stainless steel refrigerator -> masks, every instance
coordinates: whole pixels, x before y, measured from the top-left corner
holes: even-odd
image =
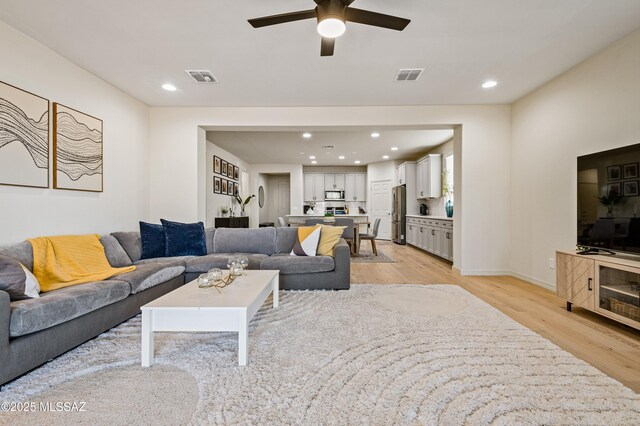
[[[394,187],[392,191],[393,195],[392,222],[391,224],[392,228],[392,240],[396,243],[406,245],[406,186],[404,185]]]

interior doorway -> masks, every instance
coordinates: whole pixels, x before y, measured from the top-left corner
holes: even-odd
[[[278,218],[283,217],[286,221],[286,216],[290,214],[291,207],[290,204],[290,174],[275,174],[261,173],[259,176],[259,186],[263,186],[264,196],[264,203],[259,209],[259,223],[273,223],[275,227],[279,226]]]
[[[371,192],[372,196],[370,218],[372,227],[376,219],[380,219],[380,223],[378,235],[377,239],[390,240],[391,238],[391,222],[392,200],[392,193],[391,195],[392,184],[391,180],[385,180],[381,181],[376,181],[372,182]]]

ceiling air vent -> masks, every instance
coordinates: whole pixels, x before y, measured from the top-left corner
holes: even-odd
[[[333,145],[323,145],[322,148],[326,150],[331,150],[335,148],[335,146]]]
[[[198,83],[217,83],[217,80],[211,71],[205,70],[186,70],[186,72],[192,79]]]
[[[419,79],[422,74],[424,70],[422,67],[417,69],[400,69],[396,76],[395,81],[415,81]]]

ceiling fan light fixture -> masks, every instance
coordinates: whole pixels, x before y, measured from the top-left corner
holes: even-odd
[[[345,33],[346,29],[346,25],[343,19],[337,17],[329,16],[318,22],[317,29],[318,33],[323,37],[330,38],[335,38],[339,37]]]

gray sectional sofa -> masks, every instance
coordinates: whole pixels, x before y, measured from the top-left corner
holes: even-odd
[[[11,302],[7,292],[0,291],[0,386],[138,314],[141,306],[175,289],[212,268],[226,269],[227,258],[242,254],[249,258],[249,269],[280,270],[280,288],[284,290],[327,289],[350,289],[350,248],[343,239],[336,245],[334,256],[300,257],[290,256],[297,234],[296,228],[222,229],[206,229],[207,256],[141,259],[141,241],[139,232],[117,232],[100,237],[107,257],[113,267],[136,265],[136,270],[102,281],[64,288],[41,294],[40,298]],[[29,269],[33,270],[33,255],[29,242],[0,246],[0,254],[16,258]]]

